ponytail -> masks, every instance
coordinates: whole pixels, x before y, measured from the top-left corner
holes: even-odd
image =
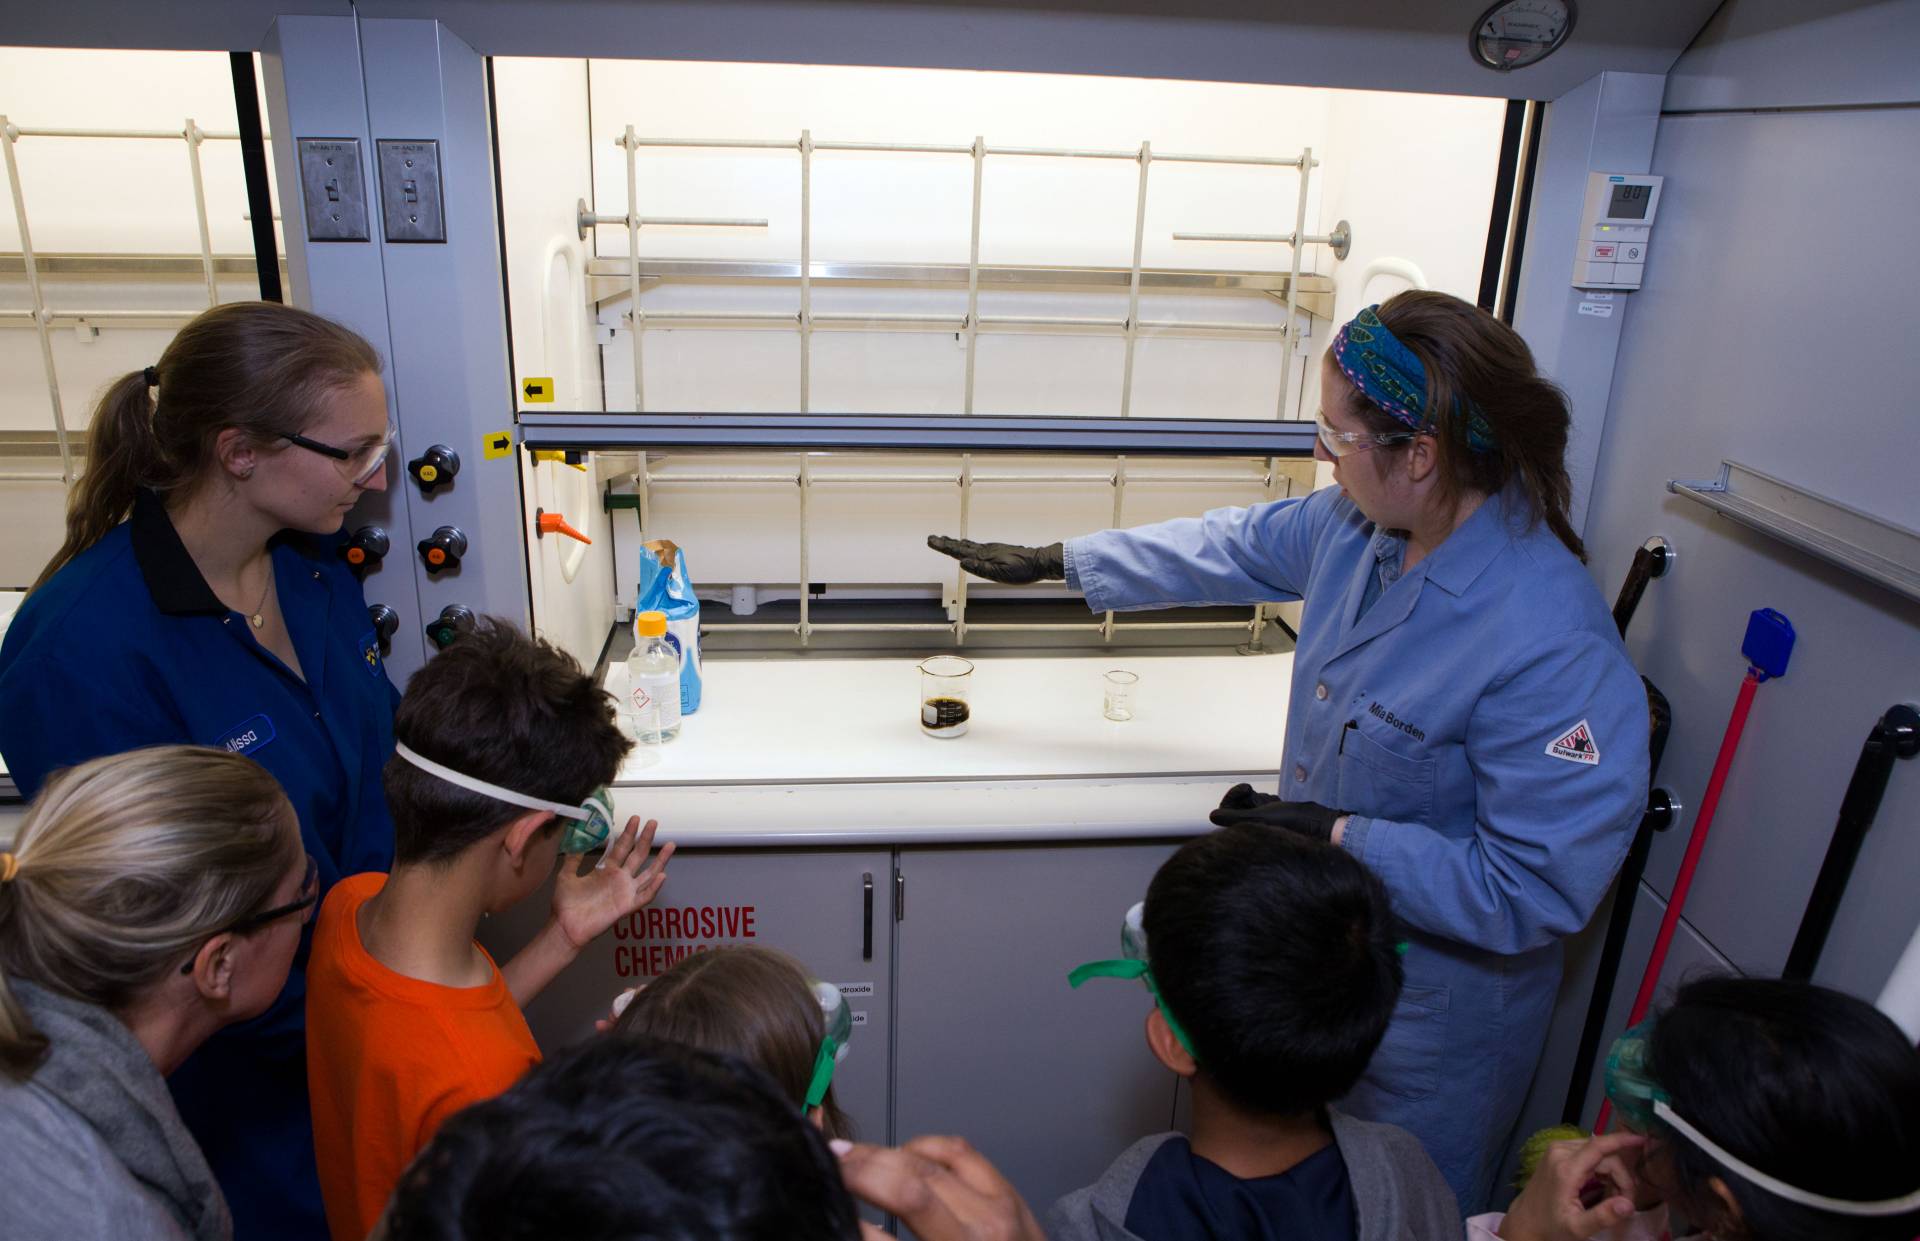
[[[1491,496],[1513,488],[1534,522],[1542,522],[1583,563],[1587,552],[1570,519],[1572,486],[1565,461],[1572,420],[1566,394],[1538,372],[1526,342],[1509,326],[1474,305],[1447,294],[1419,290],[1400,293],[1378,308],[1379,321],[1418,358],[1427,376],[1424,415],[1436,438],[1440,495],[1451,499],[1467,489]],[[1402,431],[1407,428],[1355,389],[1357,407],[1364,422],[1379,431]]]
[[[94,411],[89,430],[86,468],[75,487],[67,515],[65,541],[31,588],[37,590],[59,567],[96,542],[125,517],[140,486],[149,485],[162,474],[161,452],[153,428],[154,403],[143,370],[124,375],[106,389]]]
[[[189,493],[212,475],[219,433],[233,427],[246,432],[256,443],[269,444],[306,429],[323,397],[381,369],[378,353],[359,335],[314,313],[276,303],[239,301],[203,311],[181,329],[154,366],[122,376],[105,390],[92,416],[85,470],[70,497],[65,541],[32,585],[37,590],[67,563],[96,543],[127,516],[138,490],[146,488],[164,495]]]
[[[121,1012],[176,968],[208,937],[266,906],[302,850],[295,813],[274,778],[252,761],[225,751],[166,745],[98,759],[55,775],[29,809],[11,855],[0,854],[0,1071],[20,1081],[29,1077],[47,1050],[46,1041],[9,986],[14,977],[82,1002]]]

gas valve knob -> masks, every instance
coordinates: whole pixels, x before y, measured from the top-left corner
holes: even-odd
[[[460,470],[460,460],[456,451],[446,445],[436,444],[431,446],[421,455],[408,463],[408,470],[424,495],[431,495],[438,487],[449,484]]]
[[[371,569],[378,566],[390,549],[390,538],[385,530],[376,526],[364,526],[355,531],[338,549],[338,554],[350,567],[355,574],[362,577]]]
[[[391,640],[397,632],[400,622],[400,617],[394,609],[384,604],[373,604],[368,607],[369,620],[373,624],[376,638],[382,650],[387,650]]]
[[[458,568],[461,560],[468,548],[467,536],[456,527],[442,526],[435,530],[432,536],[419,542],[418,551],[429,573],[435,575],[445,570]]]
[[[450,604],[443,609],[439,616],[425,627],[425,634],[437,649],[446,649],[462,634],[472,630],[476,622],[475,615],[470,608],[459,604]]]

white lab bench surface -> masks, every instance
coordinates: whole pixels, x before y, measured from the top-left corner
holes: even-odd
[[[973,660],[969,733],[943,740],[921,733],[918,661],[906,658],[714,660],[704,665],[704,703],[670,744],[635,747],[614,793],[619,810],[660,819],[663,837],[688,845],[741,846],[1137,838],[1198,832],[1224,788],[1242,779],[1271,784],[1281,759],[1292,654],[1131,655],[1117,659],[983,655]],[[1103,672],[1114,666],[1139,673],[1133,720],[1115,723],[1102,716]],[[606,677],[610,692],[625,693],[625,667],[615,663]]]

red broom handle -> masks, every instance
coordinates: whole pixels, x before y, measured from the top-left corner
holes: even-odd
[[[1659,931],[1628,1020],[1629,1028],[1643,1020],[1653,998],[1685,901],[1713,822],[1727,776],[1742,735],[1760,677],[1751,667],[1742,683],[1696,819],[1693,831],[1665,910]],[[1612,1102],[1606,1101],[1597,1117],[1595,1133],[1605,1133]]]

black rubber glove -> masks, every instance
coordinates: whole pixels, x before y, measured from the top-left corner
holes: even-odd
[[[1287,801],[1276,795],[1255,791],[1250,785],[1242,783],[1235,786],[1224,796],[1218,808],[1209,814],[1210,822],[1222,827],[1250,824],[1286,829],[1307,838],[1321,842],[1330,842],[1334,824],[1345,812],[1310,802]]]
[[[1007,584],[1026,584],[1046,580],[1060,580],[1065,578],[1063,543],[1057,543],[1037,548],[1001,543],[981,543],[936,535],[928,537],[927,543],[931,549],[956,559],[967,572],[986,579]]]

